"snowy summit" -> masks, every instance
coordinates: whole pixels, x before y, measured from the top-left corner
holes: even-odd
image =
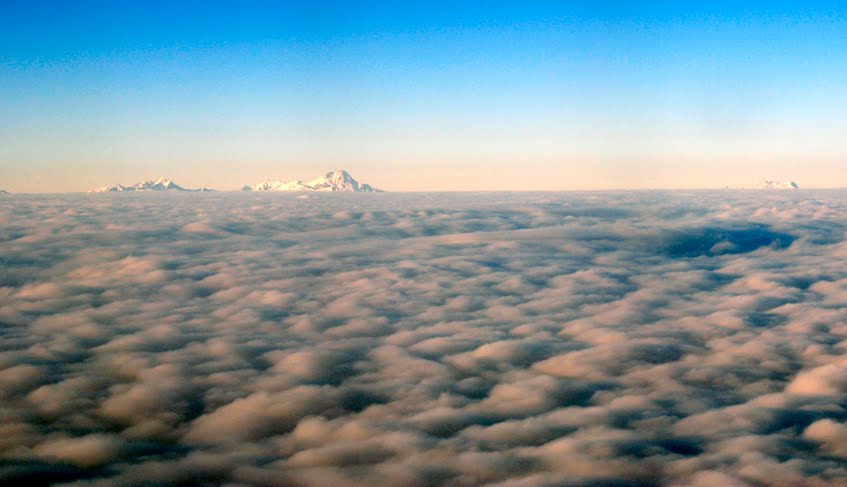
[[[353,178],[348,172],[342,169],[327,172],[324,176],[305,182],[299,180],[284,182],[267,180],[253,186],[244,186],[242,190],[249,191],[336,191],[359,192],[381,192],[381,190],[374,188],[368,184],[360,183]]]
[[[799,189],[799,186],[795,182],[791,181],[775,181],[765,180],[759,185],[759,189]]]
[[[170,190],[183,191],[212,191],[204,187],[198,190],[194,190],[183,188],[167,178],[161,177],[154,181],[149,180],[138,183],[132,186],[124,186],[120,184],[96,188],[89,191],[94,193],[113,192],[144,191],[166,191]]]

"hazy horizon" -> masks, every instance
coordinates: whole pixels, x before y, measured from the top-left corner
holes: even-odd
[[[467,184],[465,180],[459,181],[452,190],[449,185],[442,189],[394,189],[386,188],[377,184],[373,185],[382,192],[403,193],[439,193],[462,192],[514,192],[518,193],[545,192],[592,192],[615,191],[691,191],[763,189],[759,186],[764,182],[797,182],[790,179],[764,178],[746,185],[702,186],[642,186],[615,186],[578,188],[580,187],[538,187],[534,188],[481,187],[474,187],[474,184]],[[231,184],[220,188],[203,185],[188,184],[163,175],[155,177],[139,178],[132,181],[118,181],[100,186],[92,186],[83,190],[49,191],[45,190],[25,191],[11,191],[1,186],[0,189],[11,193],[24,194],[60,194],[83,193],[91,192],[97,188],[116,185],[131,186],[139,183],[153,181],[162,178],[167,179],[177,184],[184,189],[193,190],[202,188],[222,192],[241,192],[245,186],[249,186],[266,181],[309,181],[315,177],[287,178],[272,178],[256,179],[244,184]],[[798,184],[798,189],[817,190],[832,190],[845,189],[840,186],[816,186],[811,187]],[[359,179],[355,174],[350,174],[360,183],[372,184],[367,180]]]
[[[411,190],[400,191],[380,189],[382,193],[410,194],[469,193],[579,193],[662,192],[678,192],[741,191],[745,190],[756,191],[782,191],[775,189],[762,189],[752,185],[747,187],[645,187],[641,188],[619,187],[580,189],[477,189]],[[32,195],[95,194],[91,190],[71,191],[11,191],[0,188],[11,195]],[[847,187],[832,186],[830,187],[801,187],[800,190],[819,191],[834,191],[846,189]],[[214,192],[227,193],[247,193],[240,188],[221,189],[213,188],[205,188]],[[306,194],[338,194],[338,192],[316,192],[304,190],[302,191],[289,191],[289,193]],[[156,194],[161,193],[156,191],[141,191],[134,194]],[[200,189],[189,186],[184,189],[193,190]],[[267,191],[263,194],[280,193],[275,191]]]

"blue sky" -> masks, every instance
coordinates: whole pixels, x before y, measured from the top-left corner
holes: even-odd
[[[479,2],[458,6],[444,1],[405,5],[381,2],[3,2],[0,6],[0,187],[14,191],[82,191],[90,187],[166,175],[184,185],[230,189],[265,179],[308,179],[340,166],[362,180],[393,190],[570,189],[743,186],[764,178],[793,179],[805,187],[847,186],[845,129],[847,116],[847,14],[834,3],[642,2],[600,2],[587,6],[574,2]]]

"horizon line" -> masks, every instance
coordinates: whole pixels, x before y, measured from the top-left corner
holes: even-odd
[[[203,186],[204,192],[200,189],[164,190],[148,190],[95,192],[91,190],[83,191],[52,191],[38,192],[24,191],[18,192],[5,190],[5,195],[44,195],[101,194],[117,193],[124,194],[151,193],[155,194],[164,193],[233,193],[256,194],[333,194],[366,193],[416,194],[421,193],[550,193],[579,192],[583,193],[596,192],[613,192],[617,191],[636,192],[663,191],[746,191],[786,193],[808,190],[847,190],[847,186],[813,186],[794,188],[722,187],[621,187],[572,189],[488,189],[432,190],[404,190],[352,191],[284,190],[247,191],[242,189],[223,189],[219,190]]]

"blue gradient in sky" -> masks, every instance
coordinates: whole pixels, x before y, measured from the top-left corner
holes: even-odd
[[[763,178],[793,178],[803,186],[847,186],[845,129],[847,116],[847,15],[836,3],[644,2],[640,3],[484,2],[460,5],[440,1],[409,5],[385,2],[3,2],[0,6],[0,188],[16,191],[71,191],[165,175],[184,185],[230,189],[268,178],[309,179],[335,167],[345,167],[359,179],[395,190],[466,189],[566,189],[636,187],[702,187],[752,184]]]

